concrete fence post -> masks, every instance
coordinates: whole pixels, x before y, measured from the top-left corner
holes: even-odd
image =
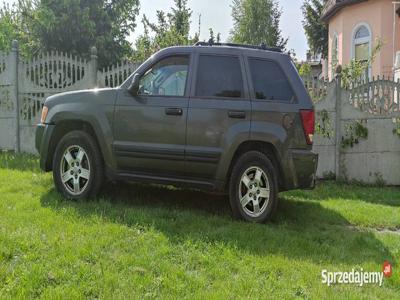
[[[91,51],[90,70],[91,88],[96,88],[98,84],[97,76],[98,70],[98,63],[97,48],[92,46]]]
[[[335,126],[335,172],[336,178],[340,178],[341,174],[341,135],[342,137],[341,130],[341,125],[342,103],[342,97],[341,68],[338,67],[336,71],[335,88],[335,93],[336,97],[335,106],[336,115]]]
[[[19,153],[20,151],[20,130],[19,109],[20,111],[18,98],[19,96],[18,86],[19,84],[18,76],[19,54],[19,48],[18,41],[14,40],[12,42],[12,46],[10,58],[10,76],[12,87],[12,98],[14,102],[15,106],[15,122],[14,126],[15,130],[15,151]]]

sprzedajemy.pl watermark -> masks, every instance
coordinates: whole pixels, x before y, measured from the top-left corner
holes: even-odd
[[[368,272],[363,270],[363,267],[359,270],[352,269],[351,271],[345,272],[331,272],[325,269],[321,273],[322,279],[322,283],[330,286],[334,284],[355,284],[361,286],[368,284],[377,284],[382,287],[384,277],[390,277],[392,274],[392,267],[389,262],[385,261],[383,265],[382,272]]]

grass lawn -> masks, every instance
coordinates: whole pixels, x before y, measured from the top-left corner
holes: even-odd
[[[74,202],[63,200],[54,190],[51,174],[43,174],[37,169],[38,162],[35,157],[2,153],[0,157],[0,298],[114,298],[161,298],[220,299],[252,298],[371,298],[394,299],[400,296],[400,189],[341,185],[329,182],[319,184],[314,191],[293,191],[280,194],[280,208],[275,222],[263,225],[242,223],[231,219],[227,197],[170,188],[125,184],[107,185],[101,198],[89,201]],[[335,285],[329,287],[321,283],[321,270],[349,271],[362,268],[366,271],[381,271],[385,259],[394,265],[393,276],[385,279],[382,287],[371,285],[360,287],[353,285]]]

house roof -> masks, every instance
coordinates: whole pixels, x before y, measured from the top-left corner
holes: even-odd
[[[328,22],[331,17],[332,17],[339,11],[344,7],[355,4],[367,1],[369,0],[328,0],[326,3],[324,8],[322,12],[321,20],[325,22]]]

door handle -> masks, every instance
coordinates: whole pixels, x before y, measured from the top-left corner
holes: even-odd
[[[228,114],[229,118],[241,119],[245,119],[246,118],[246,114],[245,111],[229,111]]]
[[[183,115],[183,110],[180,108],[167,108],[166,107],[165,112],[166,115],[179,116]]]

